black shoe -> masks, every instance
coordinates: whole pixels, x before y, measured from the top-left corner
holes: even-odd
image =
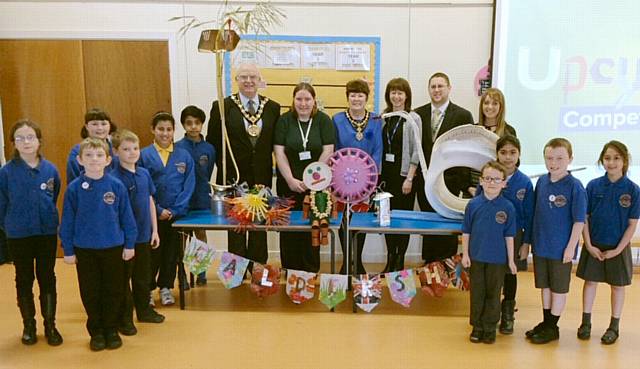
[[[559,327],[553,327],[545,326],[542,330],[530,337],[530,341],[535,344],[545,344],[555,340],[559,339]]]
[[[111,332],[110,332],[105,335],[106,347],[107,349],[111,350],[119,348],[122,346],[122,340],[119,335],[117,331],[113,331]]]
[[[196,280],[196,285],[199,286],[206,286],[207,284],[207,279],[202,277],[198,276]]]
[[[577,338],[583,340],[587,340],[590,338],[591,332],[591,324],[587,324],[583,323],[584,324],[581,324],[577,331]]]
[[[606,345],[610,345],[616,342],[619,336],[619,332],[611,328],[608,328],[605,332],[601,338],[601,343]]]
[[[91,337],[90,344],[90,349],[93,351],[101,351],[105,349],[106,347],[106,341],[104,335],[100,334]]]
[[[22,335],[21,340],[24,345],[32,345],[36,343],[37,341],[36,328],[36,324],[35,320],[23,322],[24,326]]]
[[[126,336],[132,336],[137,334],[137,329],[131,320],[127,322],[123,322],[118,328],[118,331],[122,334]]]
[[[57,329],[56,328],[55,324],[50,324],[52,323],[45,322],[44,327],[45,325],[45,336],[47,340],[47,343],[51,346],[58,346],[62,344],[63,343],[63,339],[61,335]]]
[[[486,344],[491,344],[495,343],[496,337],[496,333],[495,329],[491,331],[485,331],[482,337],[482,342]]]
[[[164,316],[158,313],[153,309],[149,309],[148,311],[143,314],[138,315],[137,318],[139,322],[146,323],[161,323],[165,320]]]
[[[478,343],[482,341],[484,334],[483,330],[479,328],[474,327],[469,337],[469,340],[473,343]]]
[[[525,332],[525,334],[526,338],[530,338],[539,332],[544,328],[544,322],[541,322],[532,329]]]

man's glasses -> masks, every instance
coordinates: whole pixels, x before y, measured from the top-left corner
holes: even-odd
[[[259,79],[259,76],[255,75],[238,75],[236,78],[240,81],[255,81]]]

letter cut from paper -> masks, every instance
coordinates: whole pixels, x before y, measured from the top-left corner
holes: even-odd
[[[280,272],[279,268],[269,265],[265,265],[254,262],[251,281],[251,290],[260,298],[272,295],[278,292],[280,284]]]
[[[315,289],[316,273],[294,270],[287,270],[287,275],[286,294],[290,297],[291,301],[297,304],[300,304],[314,297]]]
[[[185,251],[183,262],[192,274],[197,275],[208,270],[212,263],[215,257],[215,248],[200,240],[195,237],[190,237],[190,240]]]
[[[449,284],[449,278],[444,266],[441,262],[433,262],[419,269],[419,277],[422,291],[428,295],[434,297],[442,297]]]
[[[449,275],[449,279],[452,285],[456,288],[464,291],[469,290],[470,282],[468,270],[462,266],[461,259],[462,257],[460,253],[444,260],[443,261]]]
[[[417,292],[413,269],[400,270],[402,271],[386,273],[385,277],[390,293],[392,300],[405,307],[409,307]]]
[[[245,272],[250,261],[249,259],[227,252],[223,252],[221,258],[220,264],[218,268],[217,274],[220,280],[225,287],[225,288],[229,289],[237,287],[242,284]]]
[[[320,285],[319,300],[331,310],[346,299],[346,294],[348,279],[348,275],[332,274],[320,274]]]
[[[366,312],[370,312],[377,306],[381,299],[382,295],[382,284],[380,276],[379,274],[373,275],[364,274],[354,277],[353,283],[354,299],[357,306]]]

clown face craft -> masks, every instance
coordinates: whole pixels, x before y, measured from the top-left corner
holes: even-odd
[[[307,188],[311,190],[309,195],[305,196],[303,207],[303,215],[305,219],[309,219],[312,227],[312,246],[316,247],[322,245],[328,245],[328,228],[330,218],[337,218],[337,209],[335,205],[335,200],[328,188],[331,183],[332,177],[332,173],[330,168],[327,164],[320,162],[313,162],[306,167],[303,173],[303,181]]]

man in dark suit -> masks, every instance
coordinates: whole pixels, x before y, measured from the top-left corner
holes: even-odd
[[[474,123],[472,115],[468,110],[452,103],[449,99],[451,88],[449,77],[443,73],[439,72],[432,75],[429,79],[428,88],[431,102],[414,110],[421,118],[423,123],[422,132],[422,147],[426,162],[430,163],[434,140],[446,132],[457,126]],[[458,246],[458,236],[423,236],[422,256],[426,263],[443,259],[455,254]],[[452,168],[444,172],[445,183],[450,191],[457,195],[466,191],[468,174],[468,168]],[[418,202],[422,211],[435,211],[427,200],[423,190],[424,186],[424,179],[418,169],[416,179],[416,185],[418,189]]]
[[[226,129],[229,140],[226,156],[227,183],[223,183],[222,164],[222,141],[221,122],[218,102],[214,101],[210,114],[210,120],[208,126],[207,141],[215,147],[217,154],[217,183],[221,184],[246,182],[250,187],[259,184],[272,187],[273,166],[272,153],[274,127],[280,115],[280,105],[276,102],[257,93],[262,78],[256,65],[244,64],[238,68],[235,78],[239,92],[224,99]],[[248,243],[246,233],[239,234],[229,230],[228,235],[228,250],[233,253],[261,263],[266,263],[268,257],[266,232],[249,232]],[[229,148],[233,151],[239,172],[235,170]]]

